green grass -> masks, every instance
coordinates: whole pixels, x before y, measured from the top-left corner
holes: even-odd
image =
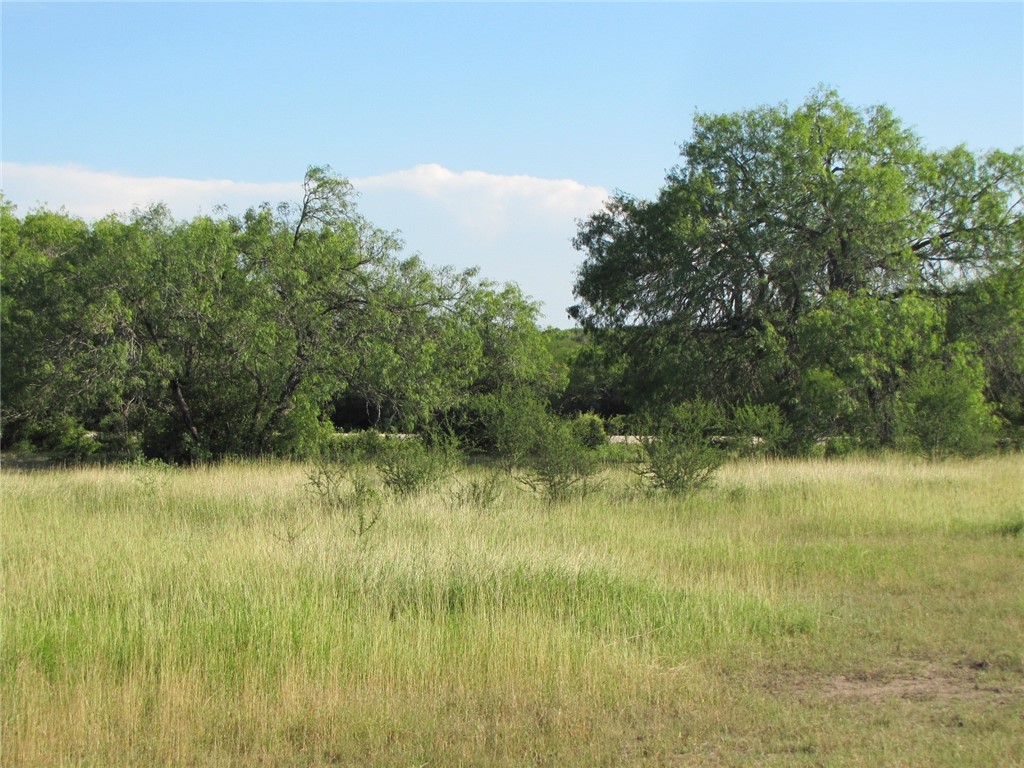
[[[180,471],[149,467],[3,472],[2,763],[10,766],[644,765],[1011,765],[1024,763],[1024,468],[1019,455],[962,462],[928,463],[899,458],[728,464],[713,488],[685,500],[635,493],[629,472],[609,468],[597,493],[554,506],[509,481],[495,502],[479,509],[461,488],[485,481],[486,468],[468,469],[437,491],[385,502],[379,524],[359,538],[351,511],[324,508],[306,489],[309,467],[280,463],[231,464]]]

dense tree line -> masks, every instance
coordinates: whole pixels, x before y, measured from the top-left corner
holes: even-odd
[[[4,446],[26,441],[38,447],[191,460],[230,455],[309,453],[338,425],[412,429],[431,422],[461,420],[477,401],[502,388],[521,388],[543,398],[553,386],[554,371],[536,323],[536,307],[513,286],[499,287],[478,279],[474,273],[427,269],[418,259],[398,259],[399,239],[369,223],[355,210],[351,185],[325,168],[313,167],[306,174],[301,203],[250,209],[242,215],[175,221],[162,206],[89,224],[60,212],[41,210],[19,217],[9,203],[2,206],[2,422]]]
[[[575,245],[585,256],[575,287],[580,303],[571,310],[595,341],[581,370],[574,371],[572,388],[606,399],[602,405],[629,411],[700,399],[734,409],[745,405],[777,407],[795,450],[824,441],[865,447],[900,446],[967,453],[988,445],[998,432],[1020,435],[1024,414],[1024,153],[995,151],[978,156],[962,146],[933,153],[885,107],[855,110],[830,91],[818,90],[798,108],[765,107],[733,114],[696,116],[692,138],[681,147],[681,160],[654,201],[619,194],[580,226]]]
[[[652,450],[730,436],[782,451],[895,447],[935,453],[974,453],[1002,441],[1021,445],[1024,425],[1024,152],[931,151],[885,107],[854,109],[830,91],[818,90],[794,111],[782,106],[695,118],[693,135],[654,201],[618,194],[579,227],[574,243],[584,257],[575,287],[579,330],[539,330],[536,306],[514,286],[496,286],[469,272],[427,268],[419,259],[399,259],[400,241],[358,215],[349,183],[326,168],[309,168],[300,202],[178,222],[161,205],[89,224],[59,211],[37,210],[20,216],[11,204],[0,202],[3,265],[0,289],[0,422],[3,446],[191,461],[230,455],[312,455],[330,443],[337,429],[363,428],[444,431],[468,445],[519,462],[528,453],[558,458],[574,473],[582,455],[557,443],[599,433],[593,419],[552,425],[552,414],[598,413],[613,430],[666,434]]]

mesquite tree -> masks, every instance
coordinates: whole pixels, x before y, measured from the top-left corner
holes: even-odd
[[[732,114],[696,116],[692,138],[681,147],[682,163],[669,174],[657,198],[649,201],[619,194],[580,226],[574,245],[585,255],[575,288],[580,303],[571,311],[612,353],[628,356],[627,398],[633,406],[703,398],[728,403],[752,400],[779,403],[790,417],[808,428],[797,437],[817,438],[803,395],[824,377],[834,381],[832,397],[866,400],[850,408],[859,414],[840,425],[868,443],[891,441],[900,383],[927,357],[909,353],[901,335],[917,332],[907,323],[888,324],[886,316],[910,319],[917,307],[903,302],[928,301],[935,318],[920,326],[932,358],[944,356],[947,305],[979,281],[1004,285],[993,276],[1021,271],[1024,248],[1024,153],[995,151],[978,156],[963,147],[933,153],[884,106],[855,110],[831,91],[818,90],[800,108],[764,107]],[[1020,373],[1020,336],[1004,336],[998,341],[965,338],[1004,366],[1013,357]],[[849,310],[869,320],[879,333],[856,336],[857,354],[845,347],[847,320],[834,315]],[[1021,306],[1006,306],[993,311],[973,301],[960,313],[1004,317],[1020,326]],[[829,341],[838,348],[822,358],[812,352],[829,326],[837,333]]]

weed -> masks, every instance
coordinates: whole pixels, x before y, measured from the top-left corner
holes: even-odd
[[[482,511],[487,511],[493,509],[503,496],[504,488],[504,479],[502,475],[492,471],[483,478],[473,478],[459,485],[449,498],[449,507],[453,509],[464,508],[470,508]]]
[[[352,530],[357,537],[361,537],[370,531],[378,522],[382,514],[381,495],[372,477],[364,466],[352,464],[319,462],[309,474],[305,489],[308,494],[319,502],[323,508],[330,512],[340,512],[353,517],[355,526]]]
[[[440,441],[428,446],[420,438],[394,440],[376,455],[375,464],[387,488],[398,497],[412,495],[434,487],[454,472],[459,462],[458,452],[453,443]]]

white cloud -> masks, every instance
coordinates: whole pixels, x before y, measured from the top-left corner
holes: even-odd
[[[569,222],[599,208],[609,194],[604,188],[584,185],[576,181],[567,179],[553,180],[524,175],[500,175],[477,171],[454,172],[438,164],[423,164],[413,168],[382,175],[352,180],[358,189],[368,194],[406,193],[437,203],[447,211],[463,229],[493,241],[507,234],[512,227],[522,222],[524,215],[553,222]]]
[[[607,191],[600,187],[589,187],[570,179],[553,180],[524,175],[500,175],[477,171],[454,172],[438,164],[422,164],[411,169],[355,180],[355,184],[366,189],[405,189],[428,197],[439,198],[453,194],[481,195],[488,201],[532,201],[552,213],[575,213],[580,206],[600,205],[607,196]]]
[[[92,170],[77,165],[38,165],[4,162],[0,166],[4,195],[23,211],[39,206],[56,209],[63,208],[73,215],[89,220],[99,219],[111,213],[124,213],[159,202],[166,203],[176,217],[189,218],[201,213],[212,213],[216,206],[223,205],[233,212],[240,212],[250,206],[294,198],[300,191],[299,182],[277,183],[253,183],[216,179],[202,180],[168,177],[142,177]]]
[[[577,221],[598,210],[610,195],[604,188],[584,185],[573,180],[553,180],[521,175],[498,175],[479,171],[455,172],[435,164],[352,181],[361,194],[360,209],[375,223],[388,229],[399,228],[409,249],[420,252],[428,263],[480,268],[483,276],[497,281],[518,283],[525,293],[542,303],[542,323],[563,326],[570,325],[564,309],[574,303],[572,290],[575,271],[582,257],[570,246]]]
[[[499,281],[514,281],[544,306],[543,322],[566,325],[564,308],[572,303],[573,273],[581,257],[570,247],[576,221],[599,209],[608,196],[606,189],[566,179],[554,180],[522,175],[502,175],[476,171],[455,172],[434,163],[390,173],[350,180],[359,193],[358,208],[370,221],[386,229],[399,229],[409,251],[419,253],[428,264],[480,268],[482,276]],[[16,204],[22,213],[41,205],[92,220],[162,201],[178,219],[212,212],[219,204],[236,214],[264,202],[297,201],[301,194],[301,181],[258,183],[217,179],[201,180],[167,177],[137,177],[74,166],[39,165],[5,162],[0,163],[0,176],[5,197]]]

